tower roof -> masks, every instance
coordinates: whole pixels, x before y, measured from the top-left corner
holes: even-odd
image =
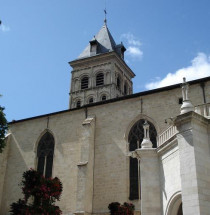
[[[84,58],[92,56],[98,54],[106,53],[114,50],[118,52],[118,50],[116,50],[119,45],[116,45],[116,44],[107,26],[106,22],[104,22],[104,24],[100,30],[97,34],[97,35],[93,37],[91,41],[90,41],[88,45],[79,56],[78,58]],[[91,52],[91,45],[92,45],[95,44],[97,45],[97,51],[94,53]]]

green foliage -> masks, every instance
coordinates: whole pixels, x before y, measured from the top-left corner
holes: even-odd
[[[35,214],[54,215],[58,215],[62,214],[62,212],[59,207],[54,205],[55,202],[60,200],[60,198],[62,191],[62,184],[58,178],[56,176],[54,179],[50,178],[45,178],[38,172],[32,169],[29,170],[23,173],[23,177],[20,185],[22,186],[22,192],[24,195],[24,200],[19,199],[18,201],[12,204],[11,205],[11,215],[30,215]],[[33,199],[32,203],[29,203],[30,198],[32,201]]]
[[[6,145],[5,136],[7,132],[8,128],[8,123],[6,119],[5,115],[3,111],[4,111],[4,107],[1,107],[0,105],[0,153],[2,153],[3,149],[5,146]]]

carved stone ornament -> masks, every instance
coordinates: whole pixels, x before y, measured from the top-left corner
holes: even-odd
[[[194,111],[194,107],[188,97],[189,88],[189,84],[186,82],[186,78],[184,76],[183,81],[183,82],[181,86],[182,90],[183,101],[180,111],[181,109],[181,114],[188,113],[186,112]]]

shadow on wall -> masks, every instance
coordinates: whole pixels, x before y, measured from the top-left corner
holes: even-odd
[[[23,152],[18,142],[12,134],[9,144],[10,144],[9,149],[8,158],[5,177],[4,184],[3,194],[2,199],[0,211],[0,214],[7,214],[10,209],[10,204],[17,201],[20,198],[22,198],[22,193],[21,189],[18,185],[21,181],[22,176],[23,172],[29,168],[31,168],[27,165],[26,161],[26,157],[30,156]]]

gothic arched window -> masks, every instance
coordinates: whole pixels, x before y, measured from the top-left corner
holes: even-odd
[[[89,84],[88,81],[89,83],[89,79],[86,75],[86,77],[83,77],[81,81],[81,89],[87,89]]]
[[[104,85],[104,74],[103,73],[99,73],[98,75],[97,73],[96,80],[96,86]]]
[[[47,178],[51,177],[52,175],[53,158],[54,154],[54,139],[51,133],[47,132],[46,132],[39,141],[37,149],[37,158],[38,160],[37,171]]]
[[[129,145],[129,151],[134,151],[138,148],[140,148],[144,137],[144,132],[143,125],[145,121],[144,119],[140,119],[139,121],[134,124],[129,133],[128,139]],[[138,169],[139,169],[138,165],[138,161],[137,158],[134,158],[130,157],[130,170],[129,174],[130,178],[130,191],[129,198],[130,200],[139,199],[139,174]],[[154,126],[151,122],[148,121],[149,126],[150,125],[149,129],[149,133],[150,139],[153,145],[153,149],[157,147],[157,139],[156,141],[157,134],[156,130]]]

